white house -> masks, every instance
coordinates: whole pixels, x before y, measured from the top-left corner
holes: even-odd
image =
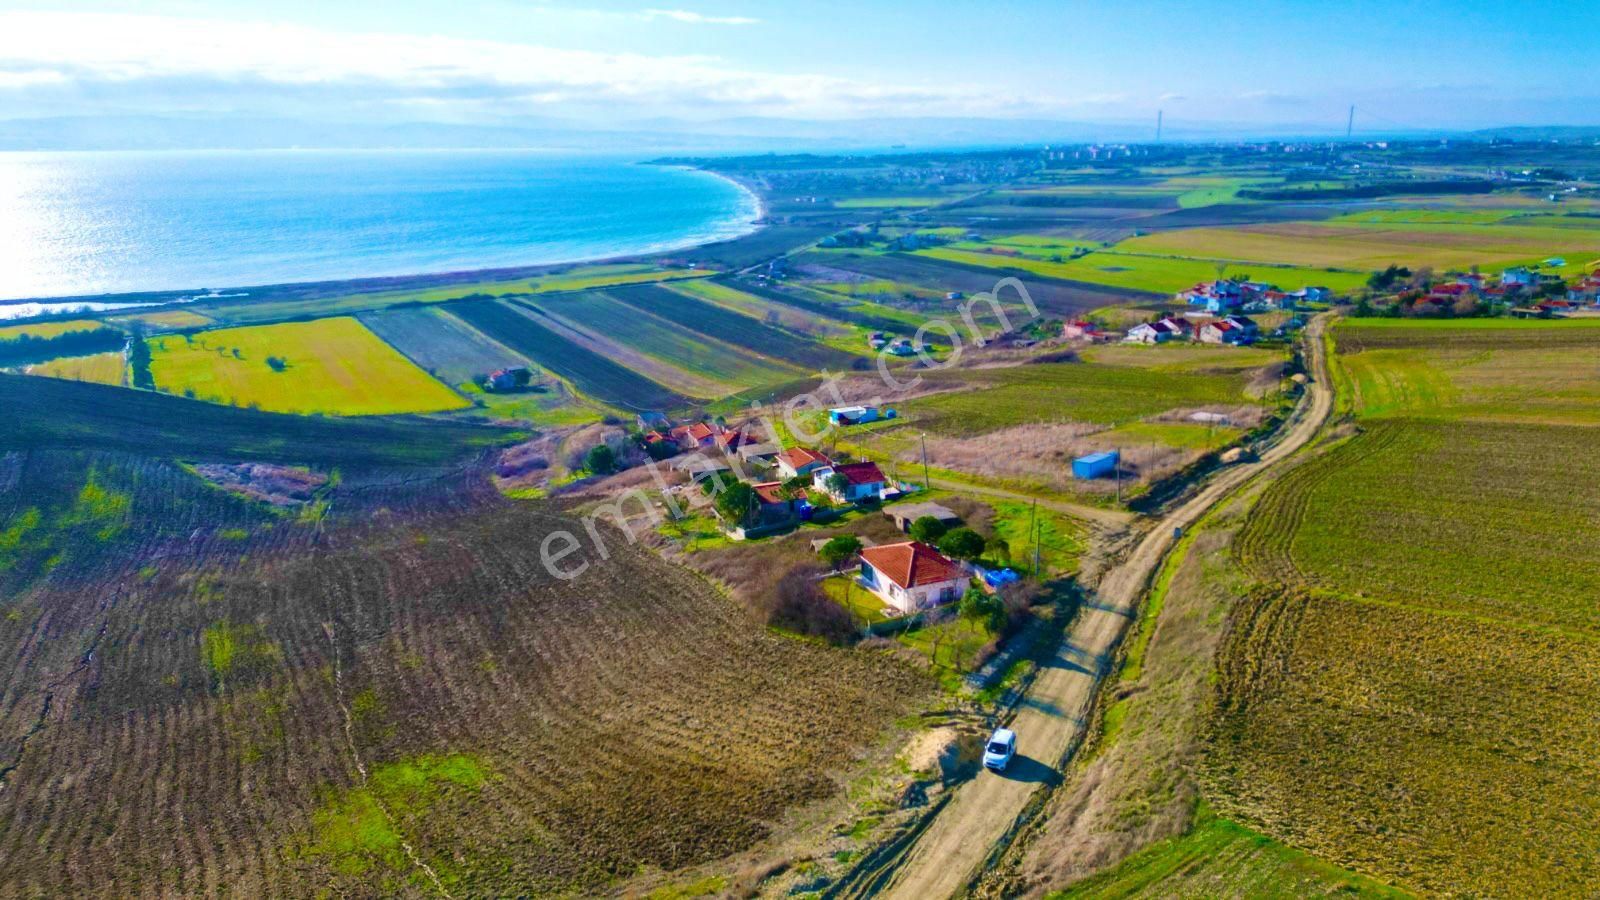
[[[814,487],[840,502],[857,502],[879,498],[887,484],[887,480],[875,462],[861,462],[817,468],[811,472]],[[836,474],[845,480],[842,489],[836,490],[828,483]]]
[[[831,460],[823,454],[800,446],[781,450],[776,457],[779,474],[783,479],[788,480],[804,475],[809,475],[819,468],[831,466]]]
[[[962,565],[944,556],[928,545],[914,541],[870,547],[861,551],[860,583],[884,600],[886,604],[902,613],[909,613],[958,600],[970,580],[970,574]]]

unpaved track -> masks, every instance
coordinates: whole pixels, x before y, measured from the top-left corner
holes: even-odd
[[[1296,452],[1315,436],[1333,410],[1333,395],[1322,338],[1329,316],[1316,317],[1307,330],[1305,345],[1313,381],[1280,440],[1257,461],[1226,469],[1183,505],[1159,521],[1119,566],[1107,573],[1053,658],[1041,669],[1011,725],[1018,733],[1018,756],[1005,776],[986,772],[960,788],[919,838],[883,870],[863,882],[868,890],[908,900],[951,897],[965,890],[998,843],[1006,839],[1039,785],[1059,779],[1058,769],[1082,740],[1095,693],[1151,579],[1175,541],[1174,529],[1191,525],[1232,492]]]

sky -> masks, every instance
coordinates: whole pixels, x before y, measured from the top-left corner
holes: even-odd
[[[604,126],[759,117],[816,120],[942,117],[1108,121],[1150,120],[1161,109],[1169,122],[1288,126],[1342,133],[1348,106],[1356,104],[1358,131],[1548,124],[1600,125],[1600,82],[1591,35],[1600,34],[1600,0],[1569,2],[1176,2],[1172,0],[977,2],[641,0],[637,2],[286,0],[260,4],[231,0],[57,0],[48,4],[0,0],[0,119],[58,116],[164,115],[282,117],[322,121],[518,123],[558,120]]]

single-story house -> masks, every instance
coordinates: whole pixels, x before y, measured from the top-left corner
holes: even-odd
[[[774,481],[754,484],[752,487],[756,496],[762,523],[782,522],[791,519],[806,507],[806,493],[802,490],[792,497],[785,496],[783,490],[783,482]]]
[[[1097,340],[1107,333],[1099,326],[1092,322],[1085,320],[1077,320],[1064,323],[1062,334],[1065,339],[1080,339]]]
[[[939,504],[931,502],[918,502],[920,503],[900,504],[887,507],[882,512],[903,532],[909,532],[912,523],[923,517],[932,517],[947,525],[954,525],[961,521],[959,516],[951,510]]]
[[[1538,279],[1534,273],[1523,267],[1513,267],[1502,272],[1500,281],[1502,285],[1508,285],[1531,286],[1537,283]]]
[[[887,484],[887,480],[875,462],[861,462],[857,463],[820,467],[811,472],[814,487],[841,502],[857,502],[879,498]],[[845,482],[842,490],[835,492],[827,483],[835,475],[842,476]]]
[[[1187,321],[1170,317],[1166,317],[1154,323],[1142,323],[1129,330],[1124,340],[1131,343],[1159,344],[1174,340],[1188,339],[1193,328]]]
[[[737,450],[738,457],[747,462],[772,459],[780,453],[781,449],[776,443],[742,443]]]
[[[731,472],[731,467],[725,462],[712,458],[700,453],[692,453],[675,459],[671,464],[672,469],[684,472],[689,475],[691,482],[697,482]]]
[[[735,453],[748,438],[742,433],[736,430],[726,429],[717,434],[713,439],[713,444],[716,448],[724,453]]]
[[[702,421],[686,425],[681,425],[671,429],[668,435],[678,442],[680,447],[685,450],[693,450],[711,447],[716,437],[721,431],[720,427],[712,423]]]
[[[819,468],[831,466],[831,460],[821,453],[802,447],[794,447],[780,451],[776,456],[779,473],[785,480],[811,474]]]
[[[860,583],[883,599],[886,604],[902,613],[909,613],[958,600],[970,580],[970,574],[961,564],[949,559],[930,546],[915,541],[865,548],[860,555]]]
[[[531,371],[526,367],[510,367],[495,370],[487,375],[485,387],[489,391],[494,392],[511,391],[528,384],[531,379]]]
[[[638,413],[637,420],[639,427],[642,431],[664,431],[670,428],[671,424],[667,416],[659,411],[648,410]]]

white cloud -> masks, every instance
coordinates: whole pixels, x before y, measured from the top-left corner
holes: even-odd
[[[687,24],[740,25],[752,25],[760,23],[758,19],[740,16],[712,16],[690,11],[675,9],[645,9],[642,14],[648,19],[664,18]]]
[[[714,58],[611,53],[438,36],[385,33],[338,33],[293,24],[124,14],[0,11],[0,92],[51,86],[105,103],[111,98],[167,101],[172,108],[239,103],[267,94],[280,101],[295,96],[315,105],[358,96],[369,103],[415,104],[429,99],[452,100],[479,113],[511,115],[536,111],[558,103],[616,112],[628,106],[652,115],[748,113],[834,117],[890,112],[905,115],[981,112],[1017,102],[966,83],[953,87],[886,85],[815,74],[775,74],[740,70]]]

